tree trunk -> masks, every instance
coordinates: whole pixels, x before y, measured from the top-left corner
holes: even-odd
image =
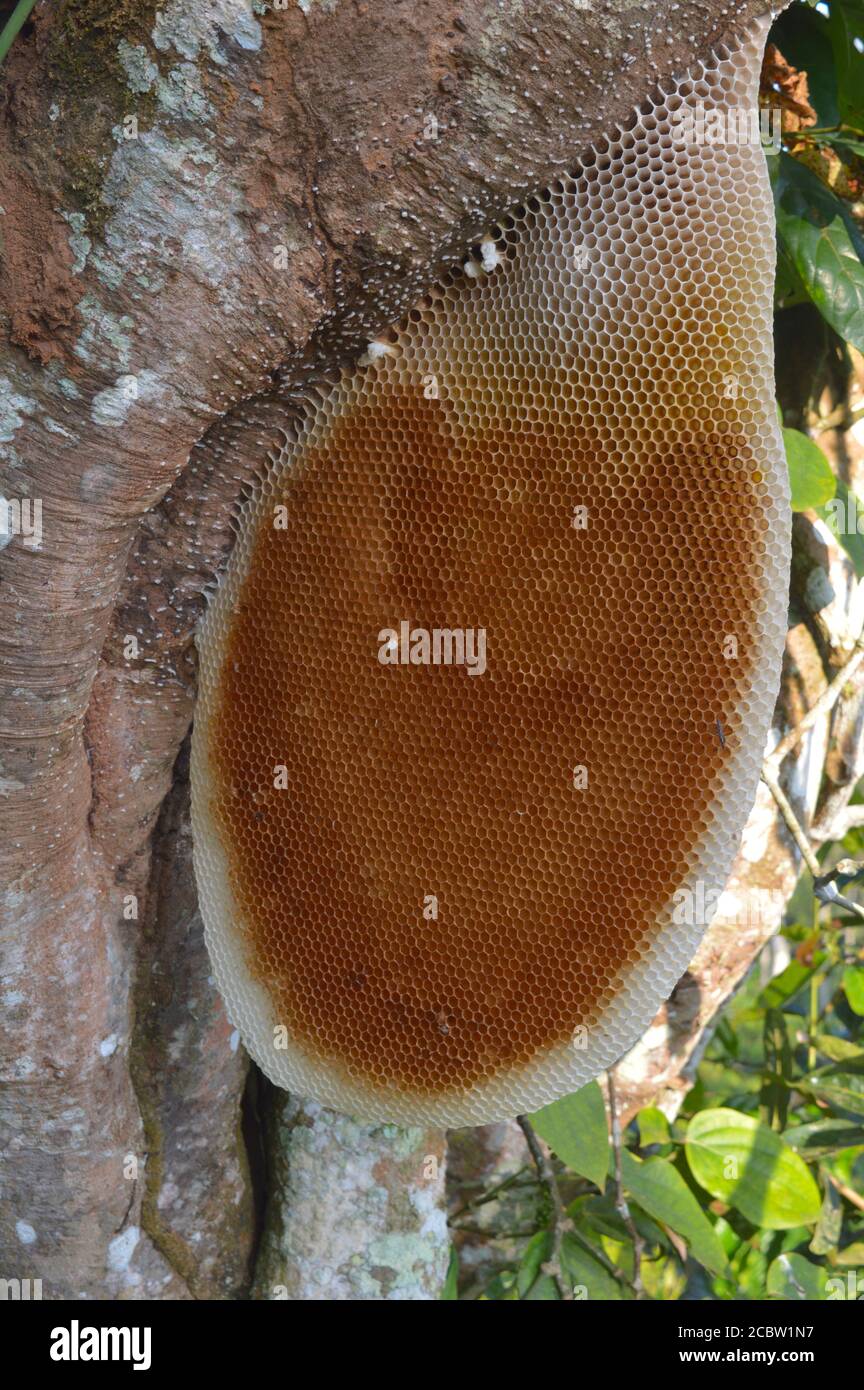
[[[41,537],[13,536],[0,561],[0,839],[2,858],[0,1269],[42,1279],[46,1298],[282,1297],[434,1297],[445,1264],[439,1176],[423,1177],[425,1160],[442,1154],[442,1136],[367,1128],[293,1099],[273,1106],[263,1153],[258,1109],[243,1099],[247,1065],[208,976],[190,870],[185,748],[195,696],[194,623],[231,544],[231,514],[239,494],[290,421],[298,394],[393,320],[509,206],[545,183],[661,84],[761,12],[759,4],[463,0],[274,3],[126,0],[41,0],[5,62],[0,140],[3,363],[0,373],[0,492],[41,508]],[[626,1084],[632,1100],[681,1087],[680,1070],[719,1000],[744,970],[765,933],[727,941],[716,928],[691,974],[666,1010],[667,1032]],[[793,868],[787,844],[777,839],[768,868],[787,885]]]

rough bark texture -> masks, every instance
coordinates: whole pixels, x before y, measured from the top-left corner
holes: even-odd
[[[189,877],[183,777],[160,815],[190,723],[194,698],[193,623],[229,545],[231,507],[279,427],[290,425],[292,393],[397,316],[494,215],[574,162],[585,145],[626,117],[652,84],[686,67],[763,8],[758,2],[564,4],[562,0],[301,1],[278,8],[236,0],[42,0],[4,67],[0,138],[0,333],[0,492],[42,501],[42,542],[13,538],[0,561],[0,853],[2,857],[0,1273],[42,1279],[46,1298],[227,1297],[247,1287],[253,1251],[252,1199],[239,1128],[244,1068],[207,978]],[[322,1288],[296,1267],[298,1250],[313,1258],[285,1208],[278,1162],[270,1217],[291,1233],[280,1252],[269,1226],[261,1282]],[[435,1252],[408,1276],[401,1258],[364,1271],[363,1289],[432,1291]],[[318,1161],[336,1175],[348,1124],[311,1116]],[[365,1205],[370,1225],[392,1221],[406,1172],[382,1159],[388,1197]],[[360,1296],[338,1260],[318,1251],[318,1267],[338,1270],[338,1296]],[[304,1157],[309,1140],[296,1117],[285,1144]],[[369,1161],[370,1134],[350,1133]]]

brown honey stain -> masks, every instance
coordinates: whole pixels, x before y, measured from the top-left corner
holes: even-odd
[[[334,424],[325,447],[306,448],[301,467],[281,484],[289,529],[276,530],[264,515],[226,648],[211,741],[213,798],[253,971],[270,992],[277,1016],[306,1053],[370,1085],[394,1085],[414,1095],[442,1094],[527,1062],[597,1017],[616,994],[622,970],[651,948],[657,914],[687,873],[687,858],[705,832],[719,775],[738,739],[766,528],[766,500],[745,438],[702,431],[673,455],[618,461],[564,401],[542,426],[498,408],[497,422],[471,438],[456,428],[453,406],[404,387],[383,387]],[[384,666],[378,660],[379,632],[408,619],[415,628],[486,628],[488,670],[472,678],[464,667]],[[722,644],[731,633],[739,642],[738,660],[726,660]],[[588,767],[588,788],[573,789],[574,766]],[[589,506],[588,529],[571,524],[578,505]],[[288,790],[273,788],[277,764],[288,768]],[[723,418],[720,404],[706,400],[702,420]],[[438,898],[437,921],[423,918],[428,894]]]

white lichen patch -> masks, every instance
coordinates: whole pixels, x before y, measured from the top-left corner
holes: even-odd
[[[254,17],[249,0],[209,0],[208,5],[201,5],[195,0],[171,0],[164,10],[158,10],[152,34],[153,42],[160,51],[167,51],[172,48],[184,58],[194,62],[203,50],[220,66],[227,64],[227,58],[221,44],[224,38],[249,51],[257,51],[261,46],[262,37],[260,25]]]
[[[134,93],[143,94],[148,93],[159,78],[159,68],[151,59],[147,50],[143,45],[131,45],[123,38],[118,45],[118,57],[126,73],[128,86]]]
[[[117,378],[113,386],[106,388],[94,397],[91,407],[91,419],[97,424],[108,427],[117,427],[124,424],[133,405],[152,402],[163,395],[165,388],[158,374],[146,369],[136,374],[124,374]]]
[[[110,1241],[107,1252],[107,1263],[108,1269],[115,1273],[125,1273],[128,1269],[131,1260],[140,1238],[140,1229],[136,1226],[131,1226]]]
[[[86,234],[86,219],[83,213],[76,212],[64,212],[63,217],[72,230],[69,236],[69,244],[74,256],[73,264],[71,268],[74,275],[81,274],[85,268],[92,245],[90,238]]]
[[[180,1195],[180,1191],[174,1182],[169,1181],[162,1184],[157,1199],[157,1205],[158,1209],[163,1211],[171,1208]]]
[[[24,414],[36,410],[36,404],[34,400],[17,392],[8,377],[0,377],[0,442],[10,443],[24,422]]]
[[[127,315],[115,316],[109,313],[98,299],[88,293],[80,302],[78,308],[84,325],[75,346],[75,355],[88,366],[120,369],[127,368],[131,360],[132,342],[129,331],[133,325],[133,320]]]
[[[159,78],[157,82],[157,97],[160,107],[171,116],[187,120],[207,121],[213,114],[213,109],[204,94],[200,72],[193,62],[184,62],[171,69],[166,78]]]
[[[108,427],[119,427],[125,423],[130,409],[139,396],[139,380],[134,374],[125,374],[117,378],[115,385],[96,394],[91,406],[91,419],[97,424]]]
[[[180,236],[182,247],[179,257],[185,276],[213,288],[233,282],[246,254],[247,234],[241,215],[247,210],[242,193],[217,166],[216,155],[199,139],[176,139],[155,127],[134,141],[127,141],[115,150],[103,190],[104,201],[117,211],[106,224],[105,240],[110,258],[123,273],[136,275],[150,266],[178,259],[176,250],[169,250]],[[210,166],[203,179],[200,170],[202,165]],[[170,187],[170,199],[164,192]]]
[[[436,1242],[418,1232],[390,1232],[370,1242],[367,1263],[373,1268],[386,1269],[391,1272],[391,1280],[383,1295],[387,1301],[412,1301],[426,1296],[418,1285],[418,1271],[434,1269],[438,1258],[438,1247]],[[370,1295],[381,1297],[382,1290],[375,1280],[367,1276],[367,1289]]]
[[[18,1220],[15,1227],[18,1240],[25,1245],[31,1245],[35,1243],[37,1238],[36,1231],[30,1223],[22,1220]]]
[[[408,1195],[411,1203],[420,1219],[419,1233],[424,1241],[432,1241],[436,1250],[448,1241],[447,1217],[440,1200],[440,1196],[436,1183],[426,1183],[411,1188]]]

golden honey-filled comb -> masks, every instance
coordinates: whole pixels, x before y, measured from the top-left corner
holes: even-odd
[[[236,547],[199,632],[200,692],[193,743],[195,865],[208,947],[229,1014],[253,1058],[276,1084],[364,1118],[464,1126],[531,1111],[592,1079],[639,1037],[688,964],[707,924],[699,905],[722,890],[752,801],[777,687],[785,627],[789,518],[785,464],[773,404],[771,329],[774,229],[764,152],[740,114],[754,110],[765,25],[640,111],[637,120],[495,226],[467,268],[449,276],[313,405],[242,511]]]

